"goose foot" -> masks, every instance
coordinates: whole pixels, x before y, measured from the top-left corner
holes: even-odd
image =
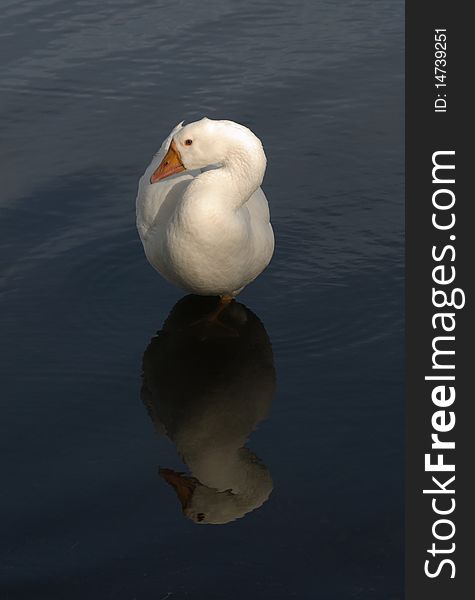
[[[217,307],[209,314],[195,321],[190,324],[191,327],[202,326],[206,328],[213,327],[226,331],[228,336],[236,337],[239,335],[237,331],[234,327],[223,322],[220,318],[227,307],[233,302],[234,298],[228,294],[221,296]]]

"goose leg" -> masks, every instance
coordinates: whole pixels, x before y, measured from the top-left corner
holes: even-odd
[[[234,299],[232,295],[222,295],[216,308],[209,314],[199,319],[191,324],[191,326],[203,325],[206,326],[216,326],[236,334],[236,330],[231,326],[227,325],[220,320],[220,317],[222,313],[230,304]]]

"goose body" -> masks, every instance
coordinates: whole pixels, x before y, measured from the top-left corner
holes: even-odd
[[[260,141],[248,128],[230,121],[204,119],[187,125],[178,124],[164,142],[140,180],[136,205],[137,211],[137,226],[147,259],[163,277],[187,291],[201,295],[218,295],[224,297],[234,297],[260,274],[270,262],[275,247],[267,200],[260,186],[266,169],[266,157]]]

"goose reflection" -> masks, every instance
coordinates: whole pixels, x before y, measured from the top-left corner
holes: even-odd
[[[185,515],[196,523],[224,524],[241,517],[260,506],[268,499],[273,487],[270,473],[255,454],[245,446],[250,434],[259,422],[268,415],[275,388],[275,373],[270,342],[264,327],[258,318],[241,303],[233,302],[220,311],[218,320],[205,318],[216,309],[218,299],[191,295],[183,298],[173,308],[162,329],[151,341],[143,356],[143,382],[141,395],[156,429],[166,434],[175,444],[178,452],[191,473],[190,477],[162,467],[160,474],[175,489]]]

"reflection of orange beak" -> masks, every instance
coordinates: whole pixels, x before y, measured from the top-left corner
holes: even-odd
[[[187,476],[185,476],[181,473],[176,472],[170,469],[163,468],[158,471],[168,484],[169,484],[174,488],[181,503],[183,510],[185,510],[193,494],[195,489],[199,482],[194,478]]]
[[[165,156],[158,167],[153,173],[150,179],[151,184],[155,183],[167,177],[185,170],[185,168],[181,160],[180,154],[176,147],[175,143],[173,139]]]

